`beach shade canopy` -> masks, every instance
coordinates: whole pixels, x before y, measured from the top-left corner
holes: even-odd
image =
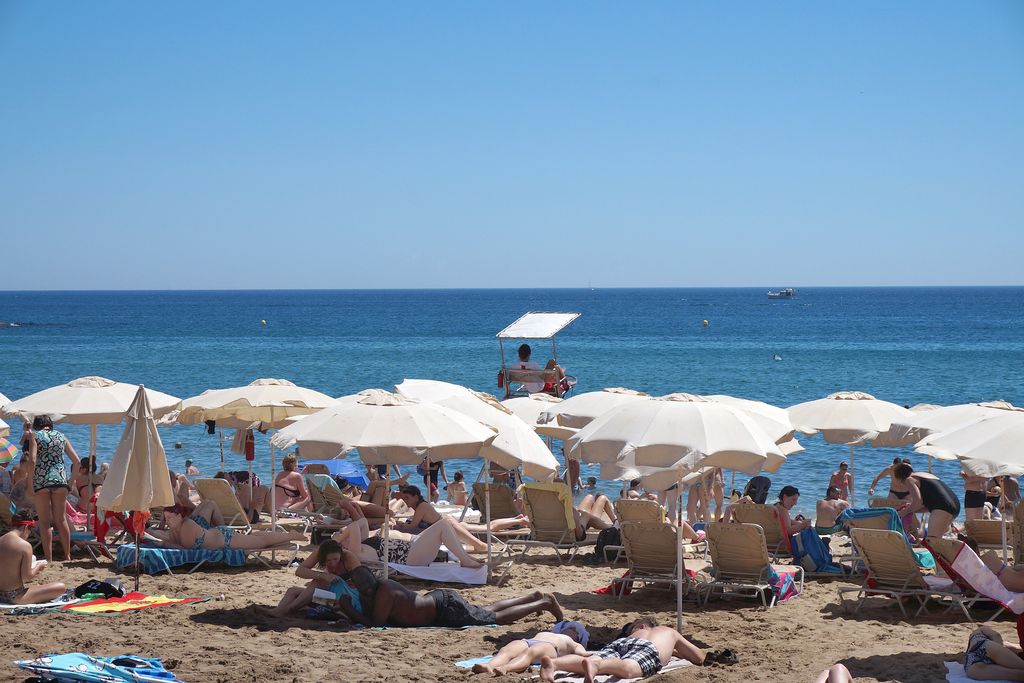
[[[538,422],[539,414],[556,404],[561,403],[564,399],[544,393],[537,393],[525,396],[515,397],[501,401],[501,404],[515,415],[535,429],[539,426]]]
[[[247,386],[208,390],[199,395],[182,401],[181,410],[177,418],[177,423],[187,425],[198,424],[209,420],[231,422],[223,426],[245,427],[254,422],[261,422],[264,428],[279,428],[285,426],[287,417],[312,413],[334,404],[337,400],[318,391],[298,386],[288,380],[264,378],[255,380]]]
[[[794,405],[788,408],[791,422],[798,431],[808,435],[820,432],[828,443],[855,444],[871,441],[888,430],[893,422],[911,419],[913,415],[911,411],[896,404],[878,399],[867,393],[855,391],[833,393],[824,398]]]
[[[915,446],[915,450],[933,457],[944,458],[958,458],[967,472],[976,476],[992,477],[1004,475],[1019,476],[1024,473],[1024,410],[1005,411],[998,415],[981,417],[974,422],[952,430],[927,436]]]
[[[763,431],[777,443],[782,443],[792,440],[796,432],[787,410],[764,402],[725,395],[707,395],[706,398],[741,410],[754,420]]]
[[[6,403],[2,409],[5,417],[19,417],[28,421],[38,415],[49,415],[56,422],[75,424],[116,424],[122,421],[133,401],[139,385],[124,383],[96,376],[89,376],[76,379],[61,385],[49,388],[15,401]],[[178,407],[181,402],[179,398],[146,388],[147,400],[152,412],[156,417],[160,417]]]
[[[428,402],[432,403],[452,396],[467,395],[474,393],[472,389],[456,384],[438,380],[422,379],[410,379],[406,378],[402,383],[395,385],[395,393],[408,398],[413,398],[422,402]]]
[[[513,414],[491,395],[468,391],[435,401],[431,401],[417,397],[415,388],[405,387],[406,398],[420,399],[422,403],[430,403],[459,412],[497,431],[495,438],[480,450],[479,456],[507,469],[522,467],[524,475],[539,480],[549,479],[556,473],[558,466],[556,458],[528,424]]]
[[[169,479],[165,453],[145,388],[140,385],[137,389],[136,397],[127,411],[125,427],[97,502],[98,509],[119,512],[141,511],[145,512],[154,507],[163,507],[173,505],[174,501]]]
[[[908,419],[893,422],[887,431],[874,440],[874,445],[903,446],[914,444],[931,435],[952,431],[976,422],[981,418],[994,417],[1010,414],[1015,412],[1024,414],[1024,410],[1004,401],[962,404],[931,409],[912,413]],[[954,459],[950,456],[938,450],[934,456],[940,459]]]
[[[277,432],[271,439],[272,445],[284,449],[299,445],[301,457],[332,457],[357,449],[362,460],[368,465],[391,464],[417,465],[427,456],[431,460],[478,457],[481,448],[496,437],[494,430],[456,411],[433,404],[423,403],[381,390],[370,390],[353,402],[325,409]]]
[[[0,437],[0,464],[11,462],[16,455],[18,451],[16,446],[4,437]]]
[[[551,407],[541,413],[537,421],[542,427],[553,423],[560,427],[577,430],[586,426],[595,419],[624,404],[650,400],[649,396],[645,393],[624,388],[607,388],[600,391],[589,392],[578,394]]]
[[[746,413],[730,406],[693,396],[699,400],[659,399],[636,401],[612,410],[583,428],[568,443],[568,456],[593,463],[615,462],[640,468],[660,468],[689,472],[704,467],[722,467],[753,474],[763,469],[769,455],[784,458],[778,446]]]

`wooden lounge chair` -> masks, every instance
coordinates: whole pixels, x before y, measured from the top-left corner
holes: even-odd
[[[935,598],[950,598],[956,604],[963,598],[951,580],[923,574],[904,536],[897,531],[856,528],[851,530],[851,535],[862,557],[867,569],[865,581],[859,588],[842,587],[838,588],[839,598],[844,610],[848,610],[848,604],[844,597],[845,593],[856,593],[857,604],[852,613],[858,612],[870,595],[883,595],[895,599],[904,617],[909,618],[903,603],[905,598],[917,599],[919,605],[914,617],[925,611],[929,602]]]
[[[674,525],[662,522],[638,522],[624,521],[621,525],[621,536],[629,568],[627,574],[612,583],[618,587],[617,595],[621,598],[627,585],[639,583],[667,583],[671,587],[677,584],[677,530]],[[684,595],[688,594],[693,584],[685,570],[684,559],[683,576],[683,587]]]
[[[242,530],[247,533],[254,529],[245,511],[234,492],[230,483],[224,479],[196,479],[195,486],[202,501],[212,501],[217,507],[224,519],[226,526]]]
[[[762,528],[771,558],[776,560],[781,557],[792,556],[789,539],[783,535],[778,511],[774,505],[750,503],[733,506],[733,517],[737,522],[747,524],[756,524]]]
[[[531,534],[527,539],[509,541],[511,546],[523,548],[517,559],[524,557],[531,548],[546,547],[554,549],[560,563],[572,560],[581,548],[596,545],[596,535],[587,534],[582,540],[577,538],[572,495],[567,485],[561,482],[547,483],[538,483],[532,482],[521,485],[520,490],[525,511],[530,523]]]
[[[706,528],[709,551],[715,571],[715,580],[700,586],[706,605],[713,593],[759,598],[765,608],[769,609],[775,605],[777,599],[768,580],[772,570],[780,574],[786,573],[799,577],[799,587],[803,590],[804,574],[802,567],[790,565],[773,565],[770,558],[763,528],[759,524],[739,523],[715,523],[709,524]],[[750,504],[736,507],[751,507]]]
[[[621,498],[614,503],[615,510],[621,522],[649,522],[660,523],[665,521],[665,510],[657,501],[649,500]]]
[[[978,544],[980,548],[989,549],[1002,549],[1003,541],[1003,522],[999,520],[966,520],[964,533]],[[1006,523],[1006,540],[1008,545],[1012,545],[1011,523]]]
[[[515,517],[522,513],[516,508],[513,491],[507,485],[490,483],[489,487],[490,491],[490,503],[491,519],[499,519]],[[480,482],[472,484],[472,495],[482,516],[485,510],[485,483]]]

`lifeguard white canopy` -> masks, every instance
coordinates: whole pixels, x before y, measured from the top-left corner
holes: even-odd
[[[528,312],[497,334],[498,339],[550,339],[580,316],[580,313],[534,312]]]

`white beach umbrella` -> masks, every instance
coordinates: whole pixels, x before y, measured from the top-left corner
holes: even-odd
[[[172,506],[174,499],[170,484],[165,454],[145,388],[139,384],[135,398],[127,411],[125,427],[97,502],[97,509],[124,513],[133,512],[148,514],[150,508]],[[136,562],[135,591],[139,586],[139,536],[136,532]]]
[[[89,454],[92,462],[96,463],[97,433],[97,424],[118,424],[124,419],[136,396],[139,385],[124,383],[97,376],[88,376],[73,380],[67,383],[49,388],[15,401],[6,403],[2,411],[5,416],[17,416],[28,422],[38,415],[49,415],[56,422],[90,426],[90,441]],[[179,398],[150,389],[144,389],[150,409],[157,418],[177,408],[180,404]],[[92,497],[92,482],[90,477],[87,493]],[[90,505],[87,501],[86,509],[88,515]]]
[[[464,395],[474,393],[471,389],[464,386],[439,380],[423,379],[413,379],[405,378],[402,383],[395,385],[395,393],[425,402],[432,402],[458,395]]]
[[[426,457],[433,461],[456,458],[473,458],[478,456],[482,447],[492,442],[496,435],[494,430],[457,411],[434,404],[424,403],[382,390],[369,390],[355,402],[325,409],[281,430],[270,440],[282,450],[298,444],[303,457],[316,457],[319,453],[330,452],[332,458],[339,453],[357,449],[362,460],[369,465],[417,465]],[[388,528],[385,524],[384,531],[385,557],[388,541]],[[390,467],[386,483],[390,488]]]
[[[850,473],[854,473],[854,446],[876,439],[881,434],[887,431],[893,422],[910,419],[913,413],[899,405],[878,399],[864,392],[850,391],[833,393],[824,398],[794,405],[788,409],[791,421],[798,431],[808,434],[821,433],[827,442],[848,444],[850,448]],[[855,492],[851,493],[851,503],[855,503]]]
[[[894,446],[904,446],[916,443],[933,434],[952,431],[973,423],[982,418],[995,417],[1015,412],[1024,413],[1024,409],[1018,408],[1005,401],[994,401],[990,402],[962,404],[943,407],[937,407],[924,411],[914,412],[906,419],[893,422],[888,430],[876,439],[879,445]]]
[[[0,418],[0,437],[5,437],[9,436],[9,425]],[[9,399],[0,392],[0,414],[2,414],[4,406],[9,403]]]
[[[287,418],[298,415],[306,415],[335,404],[336,399],[317,391],[298,386],[286,379],[260,378],[245,386],[208,390],[199,395],[182,401],[176,423],[187,425],[197,424],[212,420],[223,426],[247,429],[256,421],[262,429],[278,429],[287,425]],[[271,485],[275,475],[274,445],[270,445]],[[220,436],[221,466],[224,468],[223,432],[219,431]],[[253,483],[252,461],[248,461],[250,496]],[[276,504],[271,504],[272,524],[276,526]]]
[[[502,405],[536,430],[540,426],[539,417],[541,413],[564,400],[546,393],[538,393],[525,396],[511,398],[501,401]]]
[[[95,375],[76,379],[64,384],[49,388],[15,401],[8,401],[3,407],[2,412],[5,417],[20,417],[28,421],[39,415],[50,415],[55,422],[83,425],[116,424],[122,421],[135,396],[138,385],[118,382]],[[148,401],[154,414],[159,417],[178,407],[181,399],[146,388]]]
[[[685,475],[706,467],[725,467],[755,474],[763,467],[769,453],[784,458],[778,446],[752,419],[741,410],[697,396],[676,395],[670,400],[659,399],[636,401],[621,406],[597,418],[581,429],[569,442],[569,456],[600,463],[615,463],[624,468],[635,468],[639,473],[654,477],[657,469],[674,471],[681,491]],[[682,548],[681,525],[677,522],[677,628],[682,628]]]
[[[1019,476],[1024,473],[1024,411],[1012,410],[996,415],[983,416],[968,424],[924,437],[915,447],[918,452],[945,459],[958,458],[965,470],[976,476],[992,477],[1004,475]]]
[[[764,402],[725,395],[706,395],[710,400],[740,409],[753,419],[763,431],[777,443],[782,443],[792,440],[796,430],[792,423],[787,410]]]
[[[596,418],[621,405],[651,399],[646,393],[624,388],[607,388],[600,391],[588,392],[578,394],[542,412],[537,421],[541,426],[554,423],[559,426],[578,430],[588,424]]]

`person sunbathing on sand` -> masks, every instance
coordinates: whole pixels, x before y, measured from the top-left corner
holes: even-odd
[[[469,603],[456,591],[449,589],[435,589],[421,595],[392,580],[379,580],[365,567],[353,553],[344,550],[342,560],[345,570],[342,578],[350,579],[359,592],[362,608],[361,612],[349,608],[342,600],[337,604],[352,622],[368,626],[381,626],[420,627],[427,626],[451,628],[480,625],[507,625],[533,614],[548,612],[559,622],[564,618],[561,607],[553,595],[537,592],[496,602],[482,607]]]
[[[445,516],[416,536],[396,531],[389,533],[387,552],[387,561],[414,566],[426,566],[435,560],[443,543],[458,560],[462,567],[479,568],[482,564],[467,554],[455,529],[455,522],[452,518]],[[346,501],[342,505],[352,519],[351,523],[331,537],[363,561],[385,561],[384,540],[379,530],[371,532],[367,520],[358,506]]]
[[[298,532],[253,531],[247,534],[235,534],[235,529],[223,525],[223,518],[214,504],[209,501],[203,501],[192,512],[178,505],[164,509],[164,519],[168,527],[166,532],[151,530],[146,532],[166,545],[186,549],[227,550],[231,549],[256,550],[265,549],[290,542],[306,540],[305,534]]]
[[[586,646],[589,640],[589,634],[583,625],[576,621],[560,621],[549,631],[543,631],[536,634],[531,638],[514,640],[503,647],[486,663],[473,665],[473,673],[489,673],[495,675],[526,672],[533,664],[539,663],[542,656],[555,657],[573,654],[587,656]]]
[[[34,564],[32,545],[27,540],[32,530],[36,525],[35,520],[23,511],[12,515],[12,529],[0,537],[0,603],[9,604],[23,604],[46,603],[63,594],[67,587],[62,583],[53,583],[35,586],[25,585],[47,567],[45,560]]]
[[[599,651],[585,655],[574,654],[552,658],[548,656],[541,657],[540,680],[552,682],[556,671],[565,671],[582,674],[586,683],[593,683],[597,675],[604,674],[617,676],[621,678],[645,678],[658,672],[674,655],[698,665],[704,665],[706,654],[670,627],[657,626],[651,619],[640,619],[625,626],[620,637]]]

